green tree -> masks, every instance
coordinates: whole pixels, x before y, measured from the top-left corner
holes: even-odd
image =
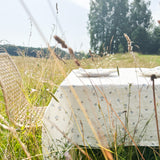
[[[150,3],[150,1],[147,2],[143,0],[135,0],[131,3],[130,8],[130,26],[131,30],[135,30],[138,27],[142,27],[146,29],[148,29],[150,26],[152,18],[151,14],[151,10],[149,9]]]
[[[150,42],[148,37],[149,31],[151,24],[152,19],[151,12],[149,8],[150,4],[150,1],[146,2],[143,0],[135,0],[131,3],[130,8],[130,20],[129,18],[130,28],[129,35],[132,40],[136,45],[137,46],[138,44],[139,48],[138,51],[141,51],[143,53],[147,53],[148,47]],[[137,48],[134,47],[134,50],[137,51]]]
[[[129,20],[128,14],[129,8],[128,0],[113,0],[111,4],[113,13],[112,11],[111,21],[112,19],[111,33],[114,37],[113,45],[114,45],[113,49],[115,53],[118,52],[122,52],[122,47],[124,53],[127,49],[127,45],[126,40],[124,36],[124,33],[127,33],[128,35],[129,28],[128,30]]]
[[[137,27],[131,34],[131,38],[133,41],[133,48],[134,46],[133,50],[136,51],[141,52],[145,54],[147,54],[149,50],[150,44],[150,39],[149,34],[145,28],[141,27]]]
[[[125,33],[127,32],[128,22],[128,0],[96,0],[90,2],[89,24],[90,42],[91,47],[95,52],[100,54],[101,56],[104,51],[118,52],[119,45],[122,44],[124,48],[128,48],[125,46],[126,42],[123,35],[124,31]]]
[[[90,40],[91,49],[93,49],[96,53],[100,52],[104,52],[102,51],[106,49],[104,49],[108,43],[107,41],[108,37],[108,33],[110,29],[109,18],[110,13],[109,8],[109,3],[105,0],[94,0],[96,1],[91,1],[90,4],[89,22],[89,26]]]
[[[152,34],[151,32],[150,43],[150,49],[149,47],[150,54],[160,54],[160,26],[156,26],[156,28],[155,26]]]

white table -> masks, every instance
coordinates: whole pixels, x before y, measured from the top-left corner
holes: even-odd
[[[43,149],[44,159],[47,159],[47,154],[56,152],[57,150],[62,151],[68,147],[69,148],[71,143],[85,146],[97,147],[101,146],[106,147],[110,146],[111,147],[115,140],[115,136],[117,139],[117,143],[120,144],[125,143],[125,145],[134,145],[125,129],[127,129],[137,145],[144,146],[158,146],[158,142],[156,125],[154,107],[153,99],[152,82],[150,77],[139,76],[139,69],[131,68],[119,68],[119,76],[116,70],[108,76],[106,75],[98,77],[97,76],[93,77],[82,76],[79,74],[79,70],[73,70],[62,83],[54,96],[60,101],[58,103],[53,97],[44,115],[44,122],[42,136]],[[155,82],[158,117],[160,117],[160,79],[156,79]],[[109,69],[105,69],[104,72],[113,71]],[[91,72],[96,70],[86,70],[87,73]],[[145,72],[145,69],[141,70]]]

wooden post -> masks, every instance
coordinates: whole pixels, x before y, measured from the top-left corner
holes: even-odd
[[[155,86],[154,79],[158,78],[156,76],[156,75],[153,74],[151,77],[151,79],[153,83],[152,82],[153,86],[152,84],[153,90],[153,97],[154,103],[155,117],[156,121],[157,133],[159,145],[159,152],[160,150],[160,141],[159,128],[158,122],[157,109],[156,103],[155,90]]]

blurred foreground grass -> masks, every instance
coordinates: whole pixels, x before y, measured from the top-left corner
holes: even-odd
[[[22,57],[12,57],[18,68],[21,74],[23,80],[24,88],[24,92],[27,98],[33,105],[38,106],[47,106],[52,98],[49,92],[55,93],[56,90],[65,77],[67,75],[74,69],[78,68],[75,63],[71,60],[65,60],[66,64],[61,61],[59,62],[65,72],[66,75],[63,74],[58,66],[55,62],[53,58],[46,59],[44,58]],[[127,68],[131,67],[150,68],[155,67],[160,65],[160,56],[141,55],[137,53],[134,53],[134,56],[128,53],[124,54],[118,54],[101,57],[96,56],[93,60],[91,58],[85,59],[80,60],[81,67],[86,69],[93,68]],[[12,134],[0,128],[0,159],[10,159],[14,160],[27,158],[18,142],[15,138],[13,138]],[[18,132],[20,138],[26,145],[31,155],[33,156],[32,159],[43,159],[42,153],[41,140],[41,128],[34,130],[21,128]],[[141,159],[139,155],[134,147],[128,147],[120,146],[116,149],[111,149],[114,153],[114,158],[127,160],[128,159]],[[160,159],[157,153],[153,149],[146,147],[139,148],[146,159]],[[104,160],[104,158],[100,150],[94,150],[92,151],[88,151],[90,156],[94,159]],[[76,149],[72,152],[73,159],[88,159],[81,153]],[[3,97],[1,90],[0,92],[0,111],[2,115],[6,117],[5,113],[5,109]]]

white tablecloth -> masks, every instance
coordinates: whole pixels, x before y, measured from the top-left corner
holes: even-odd
[[[103,71],[110,74],[104,74],[99,76],[92,74],[88,78],[88,75],[81,74],[80,70],[73,70],[63,82],[58,89],[55,95],[59,102],[57,102],[53,97],[45,113],[42,137],[44,159],[45,157],[47,160],[47,153],[54,153],[58,150],[63,150],[69,148],[72,143],[94,147],[104,146],[102,147],[111,147],[116,141],[118,144],[134,145],[131,139],[131,136],[137,145],[144,146],[158,146],[158,142],[156,125],[153,99],[152,82],[150,77],[145,77],[139,74],[140,70],[133,68],[119,68],[119,76],[116,70],[113,74],[111,69],[104,69]],[[158,117],[160,117],[160,79],[156,79],[155,82]],[[90,73],[95,72],[95,70],[85,70],[86,73]],[[146,69],[141,69],[141,71],[146,71]]]

